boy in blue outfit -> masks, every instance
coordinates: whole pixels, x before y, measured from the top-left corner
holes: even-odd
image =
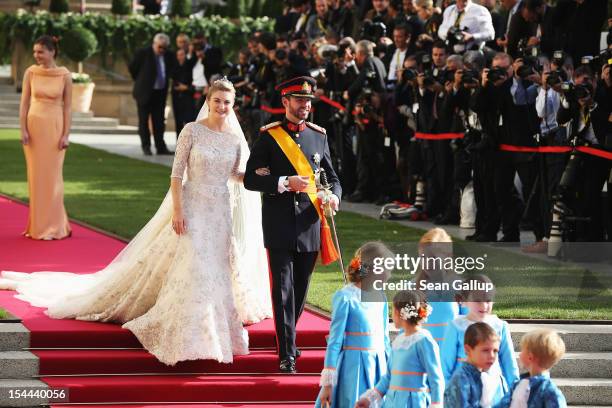
[[[528,374],[522,375],[520,379],[514,383],[509,393],[506,394],[496,408],[514,407],[519,408],[566,408],[567,404],[564,396],[551,379],[549,371],[562,357],[565,352],[565,344],[557,333],[548,329],[538,329],[525,334],[521,341],[520,361],[522,366],[528,370]]]
[[[479,322],[471,325],[467,328],[464,338],[464,347],[466,355],[466,361],[456,369],[445,391],[444,400],[446,408],[478,408],[491,406],[491,400],[497,384],[489,378],[488,371],[497,360],[500,342],[500,338],[493,328],[484,322]]]

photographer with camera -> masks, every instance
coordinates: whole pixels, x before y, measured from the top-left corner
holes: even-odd
[[[536,147],[540,121],[537,115],[535,105],[540,77],[536,70],[537,61],[525,57],[516,59],[513,64],[513,77],[503,84],[500,99],[500,109],[501,119],[506,136],[507,144],[520,147]],[[496,182],[496,192],[502,192],[511,201],[507,191],[511,191],[514,187],[515,173],[519,176],[524,209],[523,213],[514,213],[515,217],[511,218],[509,236],[504,236],[503,241],[514,242],[520,242],[519,226],[522,221],[534,232],[536,242],[542,241],[544,234],[540,202],[538,198],[540,193],[539,184],[536,184],[538,173],[538,168],[535,153],[501,151],[498,164],[500,168]]]
[[[447,58],[443,45],[439,43],[434,46],[431,57],[427,54],[421,57],[421,72],[417,75],[418,94],[417,132],[428,137],[417,141],[423,166],[420,175],[425,182],[426,202],[425,209],[428,216],[440,224],[458,224],[458,201],[453,193],[454,175],[453,153],[451,147],[451,141],[442,134],[461,131],[455,127],[462,122],[457,119],[458,108],[455,104],[455,91],[453,85],[456,79],[455,74],[457,70],[462,68],[462,60],[460,56],[456,55]],[[438,63],[446,62],[446,66],[440,70]]]
[[[312,41],[322,36],[325,36],[331,27],[331,23],[329,9],[327,0],[315,0],[315,7],[316,13],[310,16],[306,25],[306,34],[309,41]]]
[[[419,173],[419,169],[422,168],[419,151],[420,147],[419,142],[413,139],[416,128],[416,115],[419,107],[417,94],[418,88],[416,79],[418,74],[418,63],[415,55],[409,55],[404,61],[403,66],[398,75],[398,82],[394,91],[394,99],[398,115],[396,119],[396,142],[399,148],[398,152],[397,169],[400,181],[401,197],[401,201],[414,203],[416,186],[414,182],[416,177]]]
[[[335,52],[330,51],[326,58],[324,75],[325,81],[322,88],[317,89],[315,93],[319,98],[323,95],[345,107],[342,111],[323,102],[317,103],[315,112],[322,110],[330,112],[329,125],[327,129],[332,160],[342,183],[344,193],[348,195],[354,190],[356,183],[356,159],[353,150],[353,136],[355,132],[353,120],[351,113],[353,108],[349,99],[343,99],[343,95],[357,79],[359,71],[355,62],[356,44],[352,38],[346,37],[339,42]]]
[[[534,55],[532,50],[537,49],[536,54],[543,53],[548,56],[552,55],[553,51],[559,49],[562,45],[558,14],[556,9],[550,6],[543,0],[523,0],[522,5],[509,22],[508,39],[508,53],[515,58],[519,56],[528,54]]]
[[[389,8],[390,0],[371,0],[372,8],[366,13],[364,17],[364,21],[369,21],[373,23],[382,23],[388,32],[392,32],[394,27],[394,18],[389,12]],[[366,38],[376,43],[377,41],[371,38]]]
[[[571,154],[559,184],[556,198],[561,205],[555,204],[555,210],[561,209],[561,228],[572,233],[565,237],[573,241],[599,242],[604,240],[604,225],[602,217],[602,204],[601,191],[609,175],[610,164],[608,160],[596,156],[583,154],[574,150]],[[559,124],[566,126],[570,146],[590,146],[601,148],[610,125],[610,108],[599,104],[596,100],[596,82],[589,66],[583,65],[575,69],[573,83],[564,83],[562,90],[561,105],[558,112],[557,120]],[[569,216],[576,216],[575,225],[568,226],[563,219]],[[602,137],[601,143],[597,135]]]
[[[460,53],[466,50],[482,47],[484,43],[494,39],[495,31],[492,22],[491,14],[486,8],[469,0],[457,0],[455,4],[450,6],[444,10],[443,17],[443,21],[438,31],[439,39],[446,40],[455,53]]]
[[[379,108],[371,109],[370,105],[375,101],[380,102],[385,101],[385,83],[386,71],[384,65],[380,59],[374,56],[374,44],[367,40],[361,40],[356,45],[356,61],[359,72],[358,77],[344,94],[345,98],[351,100],[351,105],[355,106],[355,121],[357,125],[357,184],[355,190],[348,199],[354,202],[360,202],[366,200],[377,200],[380,192],[375,184],[376,180],[376,173],[379,169],[375,164],[382,156],[380,139],[386,146],[387,136],[383,136],[384,125],[383,112],[378,112]]]
[[[476,155],[474,165],[474,192],[477,209],[476,226],[475,232],[465,239],[481,242],[496,242],[502,220],[504,225],[503,236],[510,235],[510,231],[505,227],[509,225],[509,213],[503,213],[497,199],[495,177],[497,169],[496,165],[499,154],[498,147],[502,134],[502,128],[503,124],[500,119],[499,106],[501,87],[512,75],[511,59],[506,53],[498,53],[493,59],[490,69],[484,67],[481,77],[481,86],[474,91],[470,101],[470,107],[476,114],[482,128],[481,141],[475,149]],[[510,205],[507,209],[513,209]]]
[[[388,72],[387,79],[388,89],[392,90],[398,81],[398,73],[402,68],[405,59],[409,52],[409,47],[412,32],[410,26],[404,25],[397,25],[393,31],[393,46],[388,49],[383,61]]]

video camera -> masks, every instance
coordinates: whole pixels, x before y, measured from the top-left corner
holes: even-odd
[[[600,72],[602,67],[608,65],[612,65],[612,49],[604,49],[599,55],[593,56],[583,56],[581,60],[581,65],[588,65],[593,72]]]
[[[491,68],[488,72],[488,80],[491,82],[496,82],[502,79],[508,78],[508,73],[506,69],[501,67],[493,67],[495,68]]]
[[[373,22],[369,20],[366,20],[363,25],[360,32],[360,38],[363,39],[368,40],[376,44],[377,44],[381,37],[385,37],[387,29],[385,24],[381,22]]]
[[[467,32],[468,28],[466,27],[462,28],[454,26],[448,29],[446,44],[448,48],[452,49],[454,53],[460,54],[466,51],[466,46],[465,37],[463,32]]]
[[[563,92],[567,98],[577,101],[578,100],[587,98],[593,95],[594,91],[593,85],[589,82],[584,83],[576,85],[570,82],[566,82],[561,85],[561,92]]]

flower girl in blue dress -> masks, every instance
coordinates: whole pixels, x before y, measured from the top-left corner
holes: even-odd
[[[467,313],[467,309],[462,309],[461,305],[453,299],[449,299],[449,294],[433,291],[425,293],[428,302],[432,307],[432,314],[428,317],[427,322],[422,323],[422,327],[429,331],[440,347],[441,347],[444,340],[444,334],[447,327],[454,319],[460,315]],[[442,228],[436,227],[426,232],[419,241],[418,252],[426,257],[445,257],[453,255],[452,239],[448,233]],[[447,282],[458,276],[443,269],[439,270],[432,268],[423,267],[419,271],[415,279],[418,288],[421,280],[429,283],[440,282]]]
[[[427,330],[421,329],[421,322],[425,320],[431,311],[431,307],[426,303],[424,295],[420,292],[415,290],[398,292],[393,299],[393,320],[397,328],[404,330],[393,342],[392,350],[387,372],[374,388],[369,390],[360,398],[355,407],[360,408],[376,407],[391,408],[421,408],[441,406],[443,402],[444,382],[440,362],[438,345]]]
[[[462,303],[470,310],[467,315],[457,317],[446,329],[441,349],[441,358],[445,381],[449,382],[456,369],[465,361],[466,357],[464,346],[464,336],[468,327],[477,322],[483,322],[491,326],[500,338],[500,343],[498,357],[494,365],[489,369],[488,373],[497,383],[497,387],[491,398],[483,407],[492,406],[499,402],[508,390],[509,386],[518,379],[519,373],[508,323],[492,314],[493,302],[492,303],[493,291],[487,292],[480,290],[466,290],[461,293]],[[483,275],[477,275],[463,281],[467,284],[469,280],[473,285],[492,284],[491,280]]]
[[[373,272],[374,260],[378,258],[392,258],[393,254],[381,242],[368,242],[357,250],[348,268],[348,275],[351,283],[336,292],[332,301],[332,315],[325,360],[320,382],[321,388],[315,407],[332,408],[353,407],[360,395],[368,389],[374,386],[387,371],[387,359],[390,352],[390,341],[388,333],[389,314],[387,300],[382,293],[369,290],[374,279],[386,280],[391,272],[387,270]]]

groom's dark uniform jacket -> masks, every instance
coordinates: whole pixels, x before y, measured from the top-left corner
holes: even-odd
[[[264,243],[268,253],[272,284],[272,295],[279,355],[281,359],[296,357],[295,326],[303,310],[310,279],[321,245],[319,216],[308,195],[304,193],[287,191],[278,193],[279,177],[297,175],[296,171],[276,141],[268,132],[271,128],[282,127],[298,145],[313,169],[318,169],[314,158],[317,153],[320,158],[320,167],[325,170],[332,191],[337,197],[341,197],[340,183],[331,163],[329,148],[325,129],[311,123],[294,124],[285,119],[281,122],[275,122],[261,128],[259,137],[252,147],[244,178],[244,184],[247,189],[263,192],[262,205],[262,216]],[[260,176],[255,173],[255,169],[269,167],[270,175]],[[285,86],[290,87],[295,82],[302,85],[303,77],[286,82]],[[298,92],[297,96],[312,96],[312,90],[304,83],[304,89],[308,89],[308,93],[304,95]]]
[[[317,152],[321,158],[320,165],[325,171],[332,186],[332,193],[341,198],[341,189],[338,178],[332,166],[325,129],[307,122],[303,123],[303,130],[291,131],[288,126],[294,127],[286,119],[281,122],[275,122],[263,127],[260,132],[259,139],[254,143],[246,169],[244,184],[247,189],[263,192],[262,212],[264,240],[266,248],[278,248],[295,250],[299,252],[318,252],[320,247],[320,222],[317,212],[306,193],[292,192],[278,193],[278,181],[280,176],[292,176],[297,174],[295,170],[277,143],[268,132],[270,128],[281,126],[293,138],[309,161],[313,169],[317,168],[313,158]],[[255,170],[261,167],[269,167],[271,175],[267,176],[257,176]]]

